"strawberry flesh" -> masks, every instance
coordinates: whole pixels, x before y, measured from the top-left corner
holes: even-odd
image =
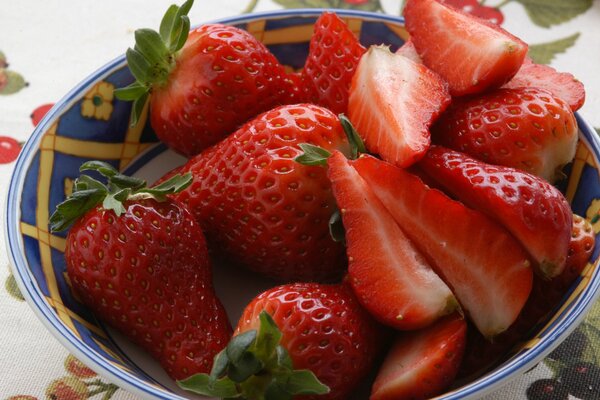
[[[559,72],[550,66],[534,63],[527,57],[525,61],[515,76],[503,86],[504,88],[535,87],[547,90],[557,97],[568,103],[573,112],[581,108],[585,101],[585,89],[583,83],[576,79],[572,74],[564,72]]]
[[[484,213],[496,220],[514,235],[528,251],[539,267],[541,274],[549,278],[559,275],[563,271],[567,257],[571,234],[572,214],[569,204],[560,191],[539,177],[508,167],[486,164],[461,153],[438,146],[433,146],[419,164],[420,167],[450,193],[468,206]]]
[[[422,61],[416,49],[412,40],[408,39],[396,52],[396,54],[401,55],[411,60],[416,63],[421,64],[422,64]]]
[[[389,213],[369,188],[368,184],[348,162],[344,155],[336,151],[328,160],[329,174],[338,206],[341,212],[344,225],[349,263],[349,280],[361,304],[381,322],[398,329],[417,329],[430,324],[441,316],[450,312],[458,305],[449,288],[433,271],[424,258],[405,235]]]
[[[438,115],[447,107],[451,99],[446,86],[440,77],[423,65],[416,63],[405,57],[391,53],[387,47],[371,47],[362,58],[352,82],[348,109],[349,117],[364,141],[367,148],[370,152],[379,154],[384,159],[400,167],[406,167],[417,161],[424,155],[430,144],[429,128]]]
[[[373,385],[370,400],[423,399],[428,399],[442,393],[452,382],[458,371],[465,350],[467,327],[466,323],[462,316],[455,314],[443,319],[420,331],[408,332],[399,334],[395,342],[389,351]]]
[[[416,49],[424,64],[440,75],[448,82],[451,95],[456,96],[478,93],[503,85],[517,73],[527,53],[528,47],[524,42],[504,30],[492,22],[473,16],[437,0],[408,0],[404,12],[406,26]]]
[[[370,156],[364,156],[352,163],[365,181],[369,182],[371,188],[406,234],[428,258],[437,272],[450,287],[479,330],[487,337],[492,337],[507,329],[515,320],[530,293],[532,282],[532,268],[527,253],[517,241],[501,227],[481,213],[467,208],[462,203],[452,200],[439,191],[428,187],[414,175]]]

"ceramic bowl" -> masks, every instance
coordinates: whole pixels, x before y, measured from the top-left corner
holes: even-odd
[[[45,117],[24,147],[11,179],[7,201],[6,225],[9,253],[15,276],[27,301],[52,334],[76,356],[108,380],[144,398],[153,399],[181,399],[191,397],[178,390],[157,363],[118,334],[104,326],[71,293],[64,260],[65,234],[48,232],[48,217],[65,197],[83,162],[92,159],[101,159],[130,174],[136,174],[152,181],[174,166],[182,163],[183,159],[159,144],[148,123],[140,123],[138,128],[129,128],[131,104],[114,99],[113,89],[133,82],[123,56],[95,72],[64,97]],[[596,297],[600,280],[598,265],[598,245],[591,262],[563,300],[550,320],[530,338],[524,338],[524,345],[509,359],[489,373],[440,397],[444,399],[480,397],[529,369],[569,334],[574,329]],[[246,29],[266,44],[282,63],[296,69],[302,67],[306,56],[313,23],[323,10],[312,9],[275,12],[241,16],[219,21]],[[596,221],[600,207],[599,142],[592,128],[579,117],[580,137],[576,159],[567,169],[568,181],[563,189],[575,212]],[[369,13],[338,10],[364,45],[387,43],[394,49],[402,44],[407,35],[401,18]],[[220,269],[215,278],[215,284],[235,326],[244,304],[256,294],[272,285],[244,271]],[[595,232],[600,231],[600,222],[595,222]]]

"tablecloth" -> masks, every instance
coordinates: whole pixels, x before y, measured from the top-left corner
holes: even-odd
[[[1,0],[0,5],[0,186],[3,198],[19,150],[43,114],[72,87],[100,66],[119,55],[133,43],[133,31],[139,27],[157,27],[164,11],[172,1],[117,0],[93,1],[57,0],[39,1]],[[0,400],[34,400],[135,399],[135,396],[100,378],[91,370],[67,352],[40,323],[21,296],[9,269],[3,235],[0,230]],[[600,66],[600,0],[447,0],[465,10],[496,22],[531,44],[530,55],[539,63],[549,63],[559,70],[571,72],[586,85],[587,102],[580,112],[600,133],[600,79],[597,72]],[[600,399],[600,306],[596,306],[581,325],[560,347],[528,373],[487,397],[491,399],[557,399],[565,396]],[[330,7],[369,10],[395,15],[401,13],[403,0],[197,0],[189,16],[194,24],[236,14],[285,8]]]

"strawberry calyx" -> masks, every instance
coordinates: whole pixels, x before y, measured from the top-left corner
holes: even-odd
[[[343,114],[339,114],[338,117],[345,134],[349,143],[349,150],[345,151],[342,151],[347,158],[351,160],[357,159],[359,155],[367,152],[364,144],[360,136],[348,118]],[[298,146],[305,152],[297,157],[293,160],[303,165],[312,166],[318,165],[323,166],[327,166],[327,160],[332,154],[326,149],[307,143],[302,143]]]
[[[165,85],[171,71],[176,63],[176,55],[186,42],[190,28],[190,22],[187,15],[193,4],[193,0],[188,0],[180,6],[174,4],[169,7],[160,24],[159,32],[145,28],[136,30],[134,34],[136,43],[134,48],[128,48],[126,54],[128,66],[136,81],[124,88],[116,89],[114,93],[119,100],[133,101],[131,119],[131,126],[136,125],[142,110],[150,95],[152,87]]]
[[[196,374],[186,379],[177,382],[179,386],[185,390],[202,395],[223,398],[240,398],[248,400],[290,400],[296,395],[317,395],[329,393],[329,388],[321,383],[311,370],[294,370],[292,362],[287,350],[280,344],[282,334],[273,319],[266,311],[262,311],[259,317],[260,325],[258,330],[249,330],[234,337],[229,343],[226,348],[216,355],[210,374]]]
[[[88,161],[80,166],[80,172],[87,171],[96,171],[107,179],[107,185],[87,175],[82,175],[74,181],[72,194],[64,201],[58,205],[49,220],[51,232],[56,232],[65,230],[79,218],[93,208],[101,204],[105,210],[113,210],[118,217],[125,212],[124,203],[129,200],[137,200],[145,198],[152,198],[160,202],[165,201],[167,195],[180,192],[190,185],[192,181],[191,172],[184,175],[176,175],[154,187],[147,187],[147,182],[143,179],[132,177],[122,174],[110,164],[100,161]]]

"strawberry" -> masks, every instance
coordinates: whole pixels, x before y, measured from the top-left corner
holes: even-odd
[[[408,39],[395,53],[403,56],[411,60],[416,63],[421,64],[422,64],[422,61],[418,54],[416,49],[412,40]]]
[[[330,111],[315,105],[302,104],[278,107],[257,117],[220,143],[190,160],[182,169],[182,173],[192,172],[194,182],[175,197],[186,204],[204,229],[209,239],[230,258],[261,274],[282,280],[328,280],[339,278],[346,266],[343,246],[333,241],[329,234],[328,222],[335,208],[335,203],[325,171],[322,167],[301,165],[293,159],[302,153],[299,143],[311,143],[331,150],[348,147],[339,119]]]
[[[302,87],[306,101],[326,107],[336,114],[346,113],[348,102],[348,93],[352,79],[360,59],[366,50],[359,42],[353,33],[347,26],[334,12],[324,12],[318,19],[314,26],[314,33],[311,39],[308,57],[301,73],[302,81]]]
[[[533,275],[527,253],[511,235],[493,221],[480,212],[469,209],[459,202],[452,200],[439,191],[428,187],[418,178],[401,169],[370,156],[364,156],[352,163],[362,178],[369,183],[371,188],[406,234],[430,261],[435,270],[450,287],[467,313],[484,336],[493,337],[508,328],[516,318],[530,293]]]
[[[182,387],[200,394],[230,398],[265,399],[291,400],[293,395],[303,394],[314,395],[301,398],[326,400],[347,398],[371,369],[385,340],[385,332],[358,303],[350,288],[346,284],[330,285],[311,283],[295,283],[273,288],[260,294],[249,303],[243,312],[236,329],[237,335],[223,352],[217,356],[211,376],[201,375],[179,383]],[[216,387],[227,392],[215,392]]]
[[[587,220],[573,213],[573,220],[566,264],[565,268],[562,274],[556,279],[560,281],[560,287],[565,290],[580,276],[587,264],[593,252],[595,244],[595,235],[591,223]]]
[[[389,351],[373,385],[370,400],[423,399],[428,399],[442,393],[452,382],[458,371],[464,352],[466,341],[467,326],[462,316],[454,314],[437,322],[423,330],[399,334],[392,347]]]
[[[568,103],[573,112],[581,108],[585,101],[585,92],[584,85],[571,74],[564,72],[559,72],[550,66],[533,63],[531,59],[527,58],[515,76],[503,86],[504,88],[535,87],[547,90],[555,96],[562,99]]]
[[[438,0],[408,0],[404,12],[407,30],[410,34],[415,47],[424,64],[443,77],[448,82],[451,95],[458,96],[482,92],[488,89],[499,87],[511,79],[518,71],[526,55],[528,47],[524,42],[490,21],[471,15]]]
[[[432,129],[433,141],[445,146],[462,152],[488,163],[502,165],[520,169],[543,178],[552,183],[563,176],[562,167],[574,158],[578,136],[577,122],[571,109],[564,101],[541,89],[533,88],[519,88],[515,89],[501,89],[472,98],[456,99]]]
[[[537,263],[543,276],[549,278],[557,276],[563,271],[568,253],[572,222],[572,213],[568,202],[560,191],[539,177],[512,168],[487,164],[472,158],[462,153],[433,145],[418,165],[440,185],[450,193],[468,206],[484,213],[501,224],[517,238]]]
[[[328,172],[344,225],[349,263],[349,281],[362,305],[381,322],[399,329],[418,329],[430,324],[441,316],[453,311],[459,305],[447,286],[433,271],[425,259],[405,235],[377,197],[373,194],[368,184],[348,162],[344,155],[336,151],[328,160]]]
[[[128,65],[136,80],[132,85],[116,91],[116,96],[122,100],[134,100],[132,124],[136,123],[146,100],[150,97],[150,118],[152,127],[161,141],[179,153],[190,156],[219,141],[252,117],[281,103],[293,92],[292,81],[287,78],[283,67],[264,45],[247,32],[234,27],[217,24],[206,24],[189,32],[189,20],[187,14],[194,0],[188,0],[180,8],[172,4],[161,22],[160,33],[147,29],[140,29],[135,32],[136,46],[127,50]]]
[[[378,154],[386,160],[401,167],[409,166],[423,156],[430,144],[429,126],[448,105],[450,100],[446,85],[438,76],[423,65],[416,63],[405,57],[391,53],[387,47],[371,47],[361,60],[352,82],[348,108],[349,118],[356,127],[369,151]]]
[[[156,187],[146,188],[144,180],[123,176],[108,164],[92,160],[82,165],[81,170],[96,170],[108,178],[108,186],[84,174],[75,181],[73,195],[58,206],[50,221],[52,231],[62,230],[73,224],[67,235],[65,252],[66,268],[74,290],[88,307],[102,320],[113,326],[156,358],[171,377],[180,379],[195,373],[208,371],[213,358],[228,342],[231,330],[225,311],[212,287],[211,269],[204,237],[193,217],[181,204],[165,197],[182,189],[191,183],[191,177],[178,175]]]

